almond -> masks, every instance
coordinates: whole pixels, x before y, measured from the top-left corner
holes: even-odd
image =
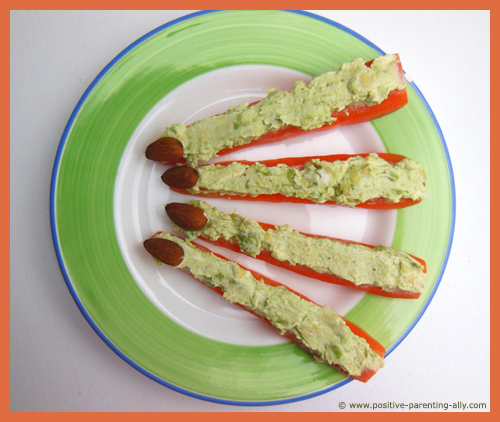
[[[186,166],[177,166],[169,169],[162,175],[162,179],[164,183],[171,187],[181,189],[188,189],[196,185],[199,177],[197,172],[194,168]]]
[[[208,220],[204,210],[196,206],[188,204],[178,203],[170,203],[165,206],[165,210],[172,221],[177,225],[183,229],[191,231],[201,230],[207,224]]]
[[[160,238],[152,238],[144,241],[144,246],[147,251],[155,258],[164,263],[168,265],[175,266],[179,266],[182,262],[184,257],[184,253],[182,247],[175,243],[169,240]]]
[[[179,160],[184,157],[183,152],[183,147],[182,143],[178,140],[174,138],[168,137],[160,138],[148,146],[146,150],[146,158],[154,161],[163,162],[171,162]]]

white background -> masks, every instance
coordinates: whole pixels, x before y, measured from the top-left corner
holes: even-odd
[[[149,31],[188,12],[178,11],[11,11],[11,391],[11,411],[341,411],[337,403],[434,402],[486,403],[489,410],[489,123],[490,16],[488,11],[321,11],[316,13],[338,22],[359,33],[387,52],[399,52],[405,69],[423,93],[438,119],[448,146],[454,170],[457,193],[457,217],[454,243],[446,272],[435,297],[417,326],[387,360],[386,366],[367,384],[352,382],[342,388],[309,400],[275,407],[235,407],[206,402],[185,396],[160,385],[136,371],[105,345],[82,316],[69,293],[57,264],[50,233],[49,210],[50,177],[56,152],[64,127],[81,95],[99,72],[123,49]]]

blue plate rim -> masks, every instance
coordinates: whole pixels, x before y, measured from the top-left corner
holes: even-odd
[[[57,233],[55,206],[55,195],[57,184],[57,178],[62,154],[70,131],[79,112],[88,96],[103,77],[120,59],[141,43],[167,28],[176,24],[202,15],[219,12],[218,10],[203,10],[186,15],[166,23],[149,32],[131,44],[120,53],[99,73],[86,90],[75,107],[64,129],[56,154],[51,178],[50,197],[50,216],[51,230],[55,251],[60,268],[68,288],[75,302],[87,321],[102,340],[120,357],[134,368],[146,376],[162,385],[180,393],[199,399],[220,404],[240,406],[267,406],[285,404],[306,400],[334,390],[352,381],[352,379],[348,378],[327,388],[303,395],[286,399],[263,401],[247,401],[223,399],[200,394],[180,387],[161,379],[145,369],[129,358],[115,345],[106,336],[95,323],[84,307],[73,286],[63,261],[61,249]],[[427,109],[438,132],[446,158],[450,179],[452,210],[449,238],[446,252],[441,269],[434,287],[421,311],[407,330],[387,351],[386,356],[393,352],[396,348],[410,333],[428,308],[440,284],[449,259],[454,236],[456,213],[456,197],[454,175],[448,149],[441,129],[434,113],[423,95],[414,82],[408,82],[415,90]],[[383,50],[356,32],[330,19],[306,11],[288,10],[286,12],[298,14],[312,18],[336,27],[354,36],[370,46],[381,54],[385,54]]]

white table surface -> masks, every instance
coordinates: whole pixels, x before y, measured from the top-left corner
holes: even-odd
[[[448,146],[455,174],[457,197],[457,217],[454,243],[447,268],[438,291],[425,314],[411,333],[389,357],[386,366],[367,384],[355,382],[316,398],[285,405],[268,407],[237,407],[201,401],[173,391],[151,380],[134,369],[109,349],[88,324],[71,297],[58,266],[52,242],[49,218],[49,197],[50,179],[56,151],[65,125],[81,95],[106,64],[131,43],[154,28],[190,12],[182,11],[11,11],[11,347],[11,411],[339,411],[338,403],[432,402],[451,403],[490,403],[489,326],[489,116],[490,15],[488,11],[398,11],[321,11],[316,13],[349,27],[388,52],[399,52],[406,70],[426,97],[440,124]]]

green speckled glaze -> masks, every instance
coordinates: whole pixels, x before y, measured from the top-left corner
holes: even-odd
[[[78,299],[94,323],[120,352],[153,377],[185,391],[215,399],[255,402],[303,397],[333,386],[346,378],[328,366],[318,363],[305,352],[291,343],[260,347],[240,346],[214,341],[194,333],[172,321],[147,298],[130,273],[119,248],[113,215],[113,197],[117,173],[122,155],[132,134],[146,114],[168,93],[185,82],[208,71],[241,64],[266,64],[287,67],[312,75],[338,68],[342,63],[360,57],[367,61],[379,55],[371,46],[342,29],[311,17],[287,12],[228,11],[199,15],[166,28],[147,38],[113,65],[90,92],[71,125],[56,173],[53,207],[56,235],[67,277]],[[428,111],[413,88],[408,85],[409,105],[400,110],[373,123],[387,150],[413,158],[426,168],[428,199],[415,207],[399,210],[393,247],[426,259],[429,271],[426,290],[419,300],[398,300],[366,295],[346,316],[367,331],[387,348],[397,343],[421,312],[436,282],[444,260],[450,234],[452,203],[450,180],[446,158],[438,132]]]

